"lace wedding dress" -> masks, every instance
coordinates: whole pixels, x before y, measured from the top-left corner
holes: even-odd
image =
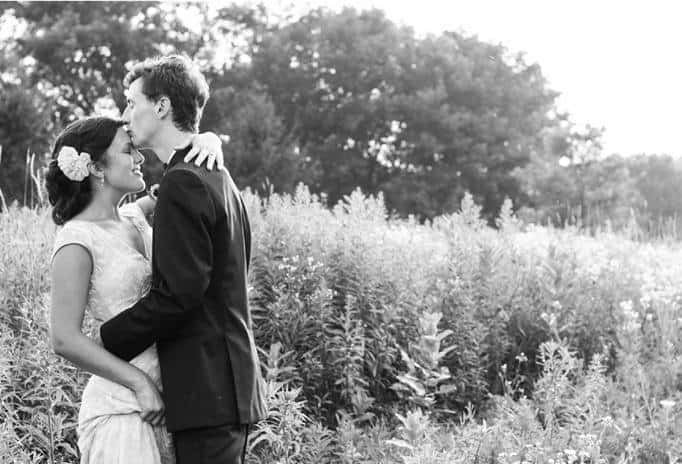
[[[78,421],[78,444],[81,454],[81,464],[174,464],[172,440],[165,427],[154,427],[141,419],[139,406],[132,390],[103,378],[92,375],[84,389]],[[151,282],[151,268],[152,232],[139,207],[132,203],[119,208],[121,218],[132,222],[143,238],[144,244],[144,255],[127,243],[125,239],[91,222],[76,220],[69,221],[57,232],[52,256],[62,247],[68,244],[79,244],[91,253],[93,267],[86,310],[96,322],[96,330],[104,322],[131,306],[149,291]],[[130,362],[147,373],[161,390],[160,371],[156,349],[153,345]]]

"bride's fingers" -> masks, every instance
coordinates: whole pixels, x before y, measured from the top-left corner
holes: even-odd
[[[161,411],[154,411],[150,416],[148,421],[151,425],[156,426],[160,425],[163,417],[163,412]]]
[[[198,166],[202,165],[206,159],[207,157],[208,159],[209,154],[208,150],[204,149],[201,149],[198,155],[194,161],[194,165]]]
[[[208,155],[207,168],[209,170],[213,170],[214,165],[216,161],[216,155],[215,155],[211,153],[211,154]]]
[[[199,152],[199,147],[193,145],[189,152],[185,155],[184,160],[186,162],[190,162]]]
[[[142,420],[149,423],[153,425],[160,425],[163,420],[165,416],[165,412],[164,407],[160,409],[149,410],[141,412],[141,416]]]

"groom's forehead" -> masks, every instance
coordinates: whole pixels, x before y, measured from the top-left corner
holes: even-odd
[[[130,83],[130,84],[124,91],[124,95],[128,98],[130,98],[140,93],[141,93],[141,88],[142,82],[141,78],[139,78],[134,81]]]

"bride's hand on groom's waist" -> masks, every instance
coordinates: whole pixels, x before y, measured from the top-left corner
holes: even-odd
[[[163,425],[165,408],[160,392],[154,383],[144,372],[140,371],[140,380],[132,387],[141,409],[140,413],[143,420],[155,426]]]

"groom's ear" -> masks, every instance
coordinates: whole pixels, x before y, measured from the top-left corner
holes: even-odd
[[[155,106],[155,110],[156,114],[159,119],[163,119],[170,115],[171,111],[171,104],[170,100],[167,96],[163,95],[157,99]]]

